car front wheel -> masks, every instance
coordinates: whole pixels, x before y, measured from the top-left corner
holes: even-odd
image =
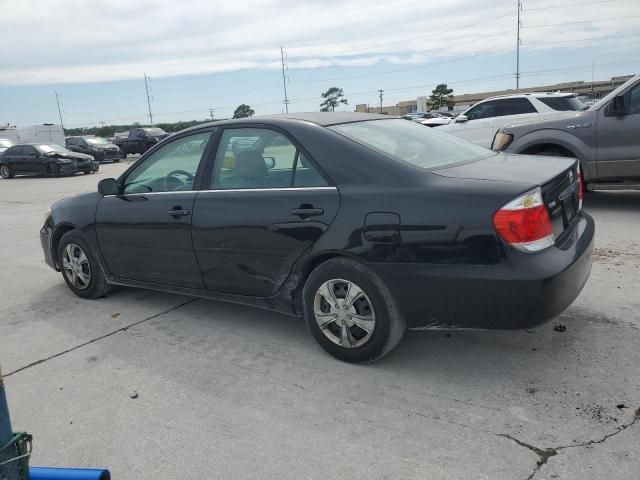
[[[8,165],[3,165],[1,166],[0,167],[0,176],[4,179],[9,179],[13,178],[14,175],[11,169]]]
[[[310,332],[323,349],[338,359],[349,362],[370,362],[380,358],[392,350],[401,339],[406,329],[405,322],[391,294],[380,278],[368,268],[358,262],[344,258],[336,258],[320,264],[309,276],[303,288],[304,317]]]
[[[108,293],[111,288],[107,281],[103,270],[97,259],[90,249],[82,234],[74,230],[71,230],[63,235],[58,246],[58,259],[61,269],[63,277],[69,288],[77,295],[83,298],[97,298],[102,297]]]

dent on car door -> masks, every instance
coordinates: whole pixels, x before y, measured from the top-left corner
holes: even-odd
[[[288,277],[295,263],[326,231],[337,213],[340,199],[338,191],[321,172],[319,166],[284,134],[265,128],[228,128],[222,134],[215,158],[211,176],[205,188],[198,193],[194,207],[193,224],[193,243],[205,286],[210,291],[260,297],[267,297],[275,294]]]
[[[191,219],[196,186],[203,168],[212,131],[205,131],[176,138],[148,156],[122,179],[122,194],[102,197],[98,205],[96,215],[96,230],[101,251],[111,274],[121,278],[198,289],[202,289],[202,278],[196,261],[191,238]]]
[[[598,114],[597,137],[597,162],[598,174],[601,180],[611,179],[640,178],[640,137],[638,133],[640,129],[640,83],[635,86],[625,93],[625,115],[614,115],[610,113],[610,105],[601,109]]]

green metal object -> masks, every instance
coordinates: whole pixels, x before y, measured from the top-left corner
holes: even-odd
[[[11,425],[7,401],[1,371],[0,369],[0,480],[29,480],[29,457],[31,453],[31,436],[25,433],[13,433]]]

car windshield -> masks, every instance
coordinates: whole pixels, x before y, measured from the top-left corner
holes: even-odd
[[[65,148],[58,145],[52,144],[49,144],[45,145],[38,145],[37,148],[40,152],[45,153],[53,152],[62,153],[69,153],[69,151]]]
[[[167,135],[167,132],[160,128],[146,128],[148,129],[144,129],[148,136],[154,136]]]
[[[97,137],[95,138],[85,138],[86,142],[90,144],[95,144],[102,145],[109,144],[109,143],[106,139]]]
[[[424,169],[440,168],[459,163],[473,161],[496,154],[495,153],[454,136],[443,133],[416,123],[404,121],[400,119],[391,119],[387,120],[376,120],[336,125],[329,128],[358,143],[366,146],[387,156]]]
[[[554,110],[559,111],[579,111],[585,109],[585,105],[580,99],[575,96],[571,96],[567,97],[541,97],[537,99]]]

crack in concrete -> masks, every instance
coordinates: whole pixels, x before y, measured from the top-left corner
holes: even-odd
[[[577,444],[546,448],[540,448],[526,443],[508,434],[501,433],[496,435],[513,441],[519,445],[530,450],[539,456],[536,466],[526,480],[532,480],[539,471],[548,461],[552,457],[558,455],[559,451],[572,448],[581,448],[596,444],[601,444],[610,438],[624,431],[640,421],[640,407],[634,413],[632,421],[627,424],[621,426],[611,433],[605,435],[601,438],[597,440],[591,440]]]
[[[38,360],[3,375],[6,378],[25,370],[59,357],[114,335],[121,332],[125,332],[129,329],[150,320],[174,311],[186,305],[199,300],[198,298],[193,298],[168,309],[140,320],[97,337],[62,351]]]

